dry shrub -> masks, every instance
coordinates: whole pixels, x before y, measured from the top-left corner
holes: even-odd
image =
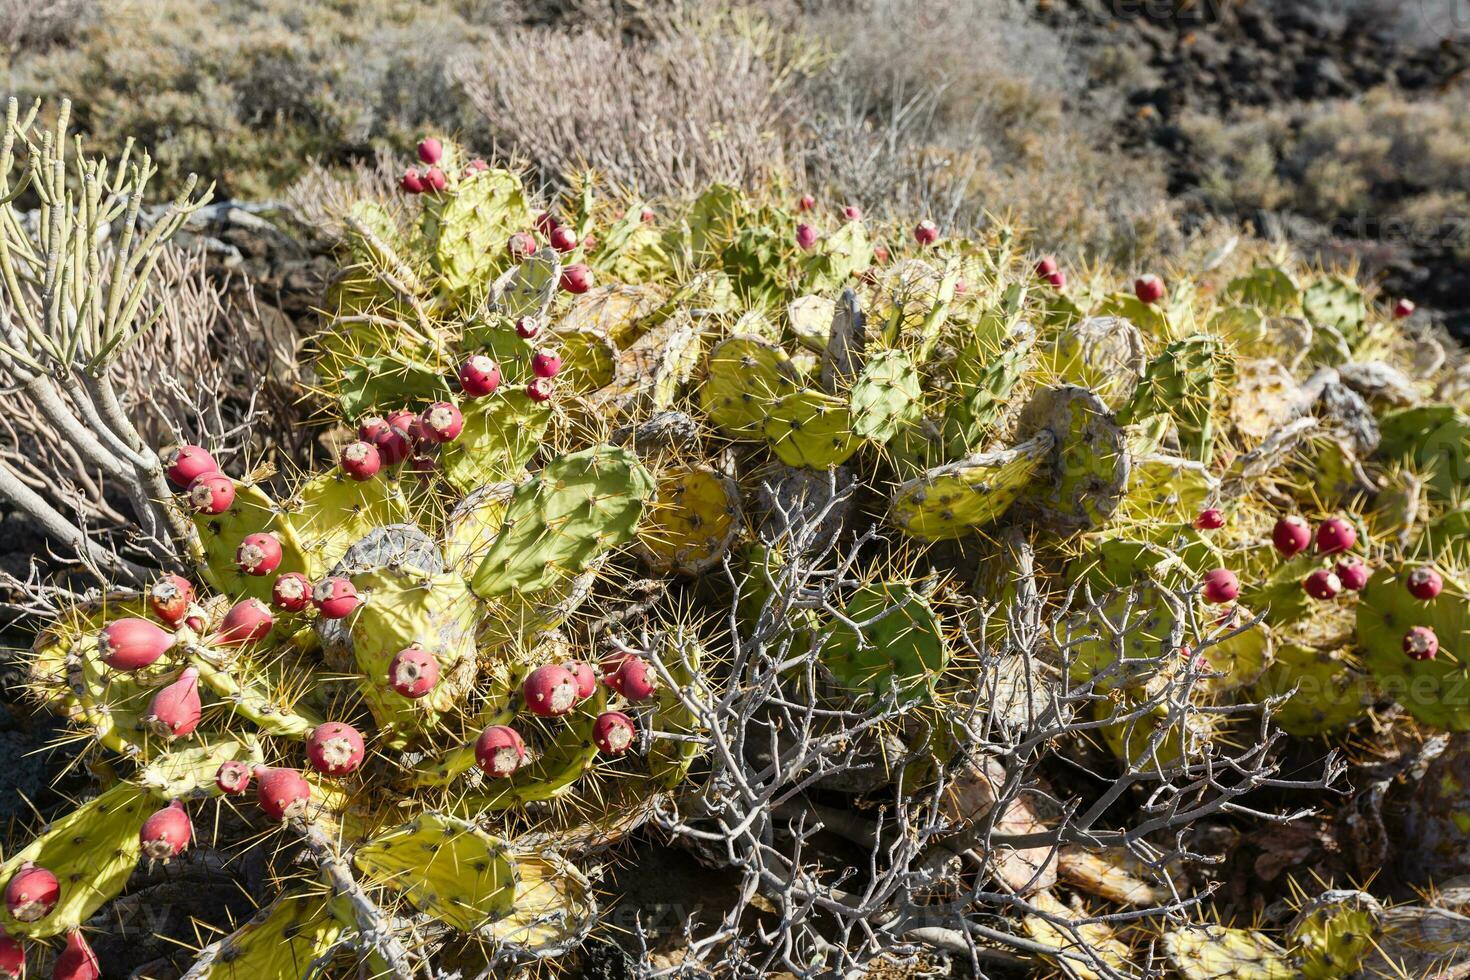
[[[0,49],[12,53],[22,50],[38,50],[67,40],[80,30],[84,19],[92,15],[96,8],[95,0],[0,0]]]

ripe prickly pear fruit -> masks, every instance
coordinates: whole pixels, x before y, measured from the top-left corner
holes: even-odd
[[[543,716],[559,716],[571,711],[578,701],[578,682],[570,671],[558,665],[544,665],[533,670],[523,683],[522,692],[527,709],[535,714]]]
[[[431,166],[439,163],[442,157],[443,149],[441,141],[432,137],[427,137],[418,143],[417,150],[418,159],[423,163]]]
[[[217,515],[228,511],[234,502],[235,488],[233,481],[220,472],[205,473],[194,479],[187,487],[186,498],[189,505],[196,513]]]
[[[592,286],[593,280],[591,271],[585,263],[575,263],[565,267],[561,273],[560,284],[562,290],[574,294],[581,294],[587,292]]]
[[[1349,550],[1356,544],[1357,536],[1356,531],[1351,524],[1340,518],[1331,518],[1320,524],[1316,536],[1318,552],[1322,554],[1337,554]]]
[[[548,379],[554,378],[560,370],[562,365],[562,360],[557,352],[548,348],[539,348],[533,356],[531,363],[533,373],[539,378]]]
[[[859,207],[852,205],[847,205],[844,209],[844,214],[847,219],[852,221],[856,221],[862,219],[862,212]]]
[[[259,806],[268,816],[279,820],[303,814],[310,799],[310,785],[301,773],[292,769],[255,766],[253,772],[256,784],[256,793]]]
[[[597,683],[597,672],[590,664],[580,661],[571,661],[561,665],[572,674],[577,686],[577,697],[578,701],[584,700],[595,692]]]
[[[249,598],[236,604],[226,613],[214,638],[215,642],[223,645],[238,646],[263,639],[270,631],[273,625],[273,617],[268,607],[257,599]]]
[[[554,230],[562,225],[560,221],[552,214],[548,211],[539,213],[534,220],[534,225],[538,233],[545,237],[549,237]]]
[[[402,190],[408,193],[417,195],[422,193],[427,189],[419,172],[411,168],[405,171],[400,178],[399,185]]]
[[[1234,601],[1239,595],[1239,582],[1234,572],[1224,568],[1217,568],[1206,573],[1203,578],[1203,596],[1208,603],[1221,604]]]
[[[1166,287],[1162,280],[1157,275],[1147,274],[1136,279],[1134,286],[1135,294],[1139,300],[1146,304],[1151,305],[1160,301],[1165,297]]]
[[[1059,271],[1059,267],[1054,257],[1050,256],[1043,256],[1037,263],[1035,269],[1036,275],[1041,278],[1045,278]]]
[[[192,839],[192,824],[182,802],[176,799],[168,806],[152,814],[144,823],[140,831],[140,840],[143,854],[151,861],[167,862],[185,849]]]
[[[637,732],[632,721],[626,714],[616,711],[609,711],[601,714],[595,719],[592,734],[594,742],[602,753],[615,756],[624,754],[633,744]]]
[[[307,741],[307,757],[313,768],[326,775],[343,776],[351,773],[359,767],[365,757],[365,747],[363,737],[354,727],[341,722],[329,722],[315,728]]]
[[[1334,570],[1343,588],[1353,591],[1359,591],[1365,586],[1370,575],[1369,569],[1365,562],[1354,556],[1349,556],[1338,562]]]
[[[411,646],[398,652],[389,664],[388,679],[390,684],[397,693],[407,698],[416,699],[428,694],[437,684],[440,674],[440,669],[437,659],[430,653],[418,647]]]
[[[186,579],[176,574],[167,574],[154,583],[150,588],[148,597],[151,609],[158,618],[174,628],[184,622],[194,596],[192,584]]]
[[[282,547],[279,539],[275,534],[267,532],[258,532],[245,537],[237,549],[236,556],[236,565],[243,573],[253,576],[263,576],[273,573],[279,566],[283,557]]]
[[[444,173],[437,167],[431,167],[424,172],[422,180],[427,191],[441,192],[447,188],[447,179]]]
[[[1338,596],[1342,590],[1342,582],[1334,572],[1326,569],[1317,569],[1310,573],[1303,581],[1303,589],[1312,598],[1322,600],[1329,600]]]
[[[1194,528],[1201,530],[1212,530],[1224,527],[1225,519],[1222,511],[1217,508],[1208,508],[1201,511],[1194,522]]]
[[[1443,588],[1443,580],[1441,575],[1431,567],[1421,566],[1409,573],[1406,579],[1406,586],[1411,595],[1417,599],[1428,601],[1435,599],[1441,592]]]
[[[378,451],[381,462],[387,465],[398,465],[411,454],[410,426],[417,417],[405,411],[392,413],[387,419],[382,420],[382,425],[374,427],[370,440]]]
[[[1416,309],[1416,304],[1412,301],[1406,298],[1401,298],[1396,302],[1393,312],[1394,317],[1398,319],[1405,319],[1413,315]]]
[[[391,428],[385,419],[379,416],[366,416],[359,422],[358,435],[359,439],[375,444],[382,436],[390,432]]]
[[[72,930],[68,935],[67,941],[53,968],[52,980],[99,980],[103,975],[97,957],[79,930]]]
[[[557,251],[563,253],[571,252],[577,248],[578,242],[576,234],[569,228],[565,226],[558,226],[551,231],[548,237],[550,245]]]
[[[518,232],[511,235],[508,241],[508,250],[511,257],[517,260],[528,257],[536,251],[536,241],[530,233],[524,232]]]
[[[469,397],[483,397],[494,393],[498,388],[502,379],[498,363],[487,355],[477,354],[465,361],[458,371],[458,378],[461,389]]]
[[[357,607],[361,600],[353,583],[345,577],[329,577],[316,585],[312,594],[312,601],[322,616],[328,619],[343,619],[352,613]]]
[[[293,613],[304,611],[311,604],[312,588],[310,580],[305,574],[298,572],[288,572],[278,577],[272,585],[272,601],[276,608]]]
[[[192,666],[184,669],[177,680],[157,691],[151,701],[147,712],[141,720],[153,733],[166,740],[189,736],[196,728],[200,720],[202,707],[198,687],[198,670]]]
[[[804,251],[809,250],[814,247],[817,240],[817,231],[808,224],[802,223],[797,225],[795,240],[798,247]]]
[[[815,197],[809,194],[803,194],[798,201],[798,210],[804,212],[810,211],[815,208],[816,202]]]
[[[99,656],[108,666],[118,670],[129,671],[141,669],[154,663],[173,646],[175,636],[148,620],[130,617],[117,620],[104,627],[99,636],[98,647]]]
[[[250,765],[244,762],[231,760],[222,763],[218,768],[215,779],[216,785],[223,794],[230,795],[238,795],[244,793],[250,786],[252,779],[252,773]]]
[[[639,656],[628,656],[619,666],[607,683],[630,700],[637,701],[646,699],[655,693],[657,686],[656,674],[650,664]]]
[[[5,898],[8,912],[14,919],[24,922],[35,922],[50,914],[59,900],[59,882],[52,872],[31,862],[24,862],[6,885]]]
[[[369,480],[378,473],[382,465],[382,457],[375,445],[367,441],[355,441],[345,446],[341,454],[340,464],[344,472],[352,479],[359,482]]]
[[[640,221],[643,223],[653,223],[656,219],[656,213],[652,208],[644,207],[640,213]]]
[[[874,248],[873,253],[874,262],[878,265],[886,265],[890,258],[890,253],[886,246],[879,245]]]
[[[532,339],[537,336],[540,330],[540,325],[539,320],[534,316],[528,315],[517,318],[515,325],[516,334],[523,339]]]
[[[1413,626],[1404,636],[1402,642],[1403,650],[1411,659],[1425,661],[1434,659],[1438,652],[1439,646],[1437,635],[1432,628],[1424,626]]]
[[[0,978],[7,980],[21,980],[25,973],[25,950],[21,943],[8,933],[0,932]]]
[[[507,777],[513,774],[524,761],[526,753],[522,737],[512,728],[503,724],[486,727],[477,739],[475,749],[477,764],[488,775],[499,778]]]
[[[1058,289],[1065,288],[1067,280],[1064,271],[1058,270],[1048,274],[1045,278],[1052,286]]]
[[[166,476],[169,482],[179,489],[186,489],[194,480],[203,475],[220,471],[219,467],[209,452],[203,448],[195,445],[184,444],[173,448],[165,453],[163,460]]]
[[[450,442],[458,437],[463,428],[464,418],[458,407],[449,402],[436,402],[424,410],[419,419],[419,429],[428,441],[441,444]]]
[[[917,224],[913,231],[913,236],[917,244],[925,247],[933,245],[938,240],[939,230],[933,221],[925,219]]]
[[[1311,539],[1311,531],[1304,519],[1296,515],[1290,515],[1277,520],[1272,531],[1272,542],[1277,551],[1284,557],[1290,558],[1303,551],[1308,547]]]
[[[526,390],[527,397],[534,402],[540,403],[549,400],[552,396],[554,388],[552,381],[546,378],[536,378],[527,385]]]

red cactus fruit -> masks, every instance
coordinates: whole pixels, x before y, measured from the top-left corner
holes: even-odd
[[[535,714],[543,716],[557,716],[565,714],[575,706],[578,700],[578,682],[570,671],[558,665],[544,665],[533,670],[523,683],[522,692],[527,709]]]
[[[437,659],[431,654],[420,648],[411,646],[398,652],[389,665],[388,678],[390,684],[397,693],[407,698],[416,699],[428,694],[437,684],[440,674],[440,668]]]
[[[392,431],[385,418],[378,416],[367,416],[362,419],[358,428],[358,438],[364,441],[375,443],[384,435]]]
[[[798,210],[804,212],[810,211],[815,208],[816,202],[815,197],[809,194],[805,194],[800,197],[798,201]]]
[[[24,922],[35,922],[49,915],[58,902],[60,892],[58,880],[52,872],[31,862],[25,862],[10,879],[5,889],[5,899],[8,912],[14,919]]]
[[[173,646],[175,636],[149,620],[130,617],[117,620],[104,627],[99,635],[98,646],[99,657],[111,668],[126,671],[137,670],[151,665]]]
[[[312,601],[322,616],[328,619],[343,619],[352,613],[357,607],[361,600],[353,583],[345,577],[329,577],[316,585],[312,594]]]
[[[817,240],[817,231],[811,226],[801,222],[797,227],[795,236],[795,240],[798,247],[805,251],[813,248]]]
[[[1416,309],[1416,304],[1412,301],[1406,298],[1401,298],[1396,302],[1393,312],[1394,317],[1400,319],[1405,319],[1413,315]]]
[[[591,270],[583,263],[575,263],[565,267],[562,271],[560,279],[561,290],[574,294],[581,294],[586,292],[592,287],[593,281]]]
[[[1212,530],[1224,527],[1225,519],[1222,511],[1217,508],[1208,508],[1201,511],[1194,522],[1194,528],[1201,530]]]
[[[917,244],[925,247],[933,245],[939,239],[939,230],[933,221],[926,219],[919,222],[913,230],[913,237]]]
[[[1045,278],[1059,271],[1059,267],[1054,257],[1050,256],[1043,256],[1037,263],[1035,269],[1036,275],[1041,278]]]
[[[1337,563],[1334,570],[1343,588],[1353,591],[1360,591],[1366,584],[1371,573],[1365,562],[1354,556],[1348,556]]]
[[[217,515],[228,511],[234,502],[235,492],[234,482],[223,474],[218,472],[204,474],[194,479],[187,487],[186,498],[189,505],[196,513]]]
[[[21,980],[25,973],[25,949],[19,941],[8,933],[0,932],[0,978],[7,980]]]
[[[167,574],[151,585],[148,596],[151,609],[158,618],[174,628],[184,622],[194,595],[192,584],[186,579],[176,574]]]
[[[1139,300],[1146,304],[1152,305],[1162,300],[1166,292],[1165,284],[1157,275],[1147,274],[1135,280],[1134,288],[1135,294]]]
[[[1233,571],[1223,568],[1217,568],[1206,573],[1203,578],[1203,596],[1208,603],[1221,604],[1233,601],[1238,597],[1240,589],[1238,579]]]
[[[1308,547],[1311,539],[1311,531],[1304,519],[1296,515],[1290,515],[1277,520],[1272,531],[1272,542],[1277,551],[1284,557],[1290,558],[1303,551]]]
[[[435,192],[440,192],[446,189],[447,185],[447,179],[444,173],[437,167],[431,167],[424,172],[422,180],[426,189]]]
[[[250,598],[233,605],[225,615],[215,636],[215,642],[225,645],[234,646],[242,645],[262,639],[269,633],[273,625],[273,618],[268,606],[256,599]]]
[[[427,189],[419,172],[411,168],[405,171],[400,178],[399,185],[402,190],[410,194],[421,194]]]
[[[878,265],[886,265],[890,258],[890,253],[886,246],[878,245],[873,250],[873,256],[874,262]]]
[[[577,248],[578,242],[576,234],[567,226],[558,226],[551,231],[548,237],[550,245],[557,251],[563,253],[571,252]]]
[[[848,205],[844,207],[844,214],[847,219],[852,221],[856,221],[862,219],[862,212],[859,207],[852,205]]]
[[[151,861],[167,862],[185,849],[192,839],[192,824],[182,802],[175,800],[168,806],[152,814],[144,823],[140,831],[140,840],[143,854]]]
[[[397,412],[382,421],[382,426],[374,426],[370,440],[378,451],[381,463],[392,466],[400,463],[412,453],[412,446],[409,435],[409,425],[416,417],[410,412]]]
[[[427,137],[419,142],[417,148],[418,159],[423,163],[429,165],[434,165],[440,162],[443,152],[442,142],[435,137]]]
[[[1357,538],[1356,530],[1351,524],[1340,518],[1330,518],[1319,525],[1316,537],[1318,553],[1330,555],[1341,553],[1350,549],[1356,544]]]
[[[459,409],[452,402],[443,401],[430,404],[420,416],[420,430],[429,441],[441,444],[450,442],[457,438],[463,429],[464,419]]]
[[[561,665],[571,673],[576,683],[578,701],[584,700],[595,692],[597,683],[597,672],[590,664],[580,661],[571,661]]]
[[[1322,600],[1332,599],[1339,595],[1342,590],[1342,584],[1335,572],[1325,569],[1317,569],[1310,573],[1303,581],[1303,589],[1312,598]]]
[[[643,223],[653,223],[656,219],[656,212],[651,208],[644,207],[640,213],[640,221]]]
[[[1054,287],[1058,289],[1064,289],[1067,281],[1065,273],[1061,269],[1046,276],[1047,281]]]
[[[245,536],[237,549],[235,559],[237,567],[248,576],[263,576],[273,573],[279,566],[283,557],[282,547],[279,539],[275,534],[267,532],[259,532]]]
[[[522,738],[513,728],[503,725],[493,725],[484,729],[476,741],[475,751],[477,764],[488,775],[499,778],[507,777],[514,773],[524,761],[526,753]]]
[[[462,364],[458,372],[458,378],[462,391],[468,396],[477,398],[493,394],[498,388],[502,380],[499,365],[495,360],[484,354],[478,354],[472,356]]]
[[[184,669],[177,680],[157,691],[152,698],[147,713],[140,719],[155,735],[167,740],[188,736],[195,730],[200,720],[202,708],[198,684],[199,671],[192,666]]]
[[[288,572],[278,577],[272,585],[272,602],[275,607],[283,611],[295,613],[305,610],[311,604],[312,586],[308,577],[301,572]]]
[[[99,980],[103,975],[97,957],[79,930],[72,930],[68,935],[66,944],[55,962],[52,974],[52,980]]]
[[[508,251],[513,259],[521,259],[531,256],[536,250],[536,239],[528,232],[518,232],[511,235],[508,241]]]
[[[594,721],[592,737],[599,750],[608,755],[616,756],[624,754],[632,745],[636,736],[636,730],[633,722],[625,713],[615,711],[601,713]]]
[[[283,819],[301,815],[305,810],[310,798],[310,785],[301,773],[293,769],[256,766],[252,769],[256,785],[257,800],[261,810],[274,819]]]
[[[638,701],[646,699],[655,693],[657,686],[657,677],[652,667],[646,660],[636,656],[629,656],[622,661],[614,675],[609,680],[609,685],[631,700]]]
[[[1404,651],[1411,659],[1425,661],[1434,659],[1438,652],[1439,646],[1437,635],[1432,628],[1424,626],[1414,626],[1403,636],[1402,645]]]
[[[252,779],[252,771],[249,764],[241,761],[230,760],[222,763],[217,770],[215,780],[216,785],[225,795],[238,795],[244,793],[250,786]]]
[[[549,237],[552,232],[557,228],[561,226],[561,222],[549,211],[539,213],[534,220],[534,226],[539,234],[545,237]]]
[[[1411,571],[1406,578],[1406,586],[1411,595],[1417,599],[1428,601],[1435,599],[1443,590],[1443,577],[1435,570],[1427,566],[1420,566]]]
[[[361,440],[350,443],[341,452],[340,463],[343,471],[352,479],[359,482],[369,480],[380,471],[382,464],[381,454],[373,443]]]
[[[548,348],[539,348],[533,356],[531,363],[533,373],[539,378],[548,379],[555,378],[562,366],[562,360],[557,352]]]
[[[354,727],[341,722],[328,722],[314,729],[307,742],[307,757],[313,768],[326,775],[341,776],[349,774],[359,767],[365,757],[365,747],[363,737]]]
[[[539,320],[534,316],[528,315],[517,318],[515,322],[515,328],[517,335],[523,339],[532,339],[537,336],[540,330],[540,325]]]
[[[219,466],[209,452],[201,446],[185,444],[171,448],[165,453],[162,461],[165,468],[165,474],[169,482],[179,489],[187,488],[194,480],[203,475],[219,471]]]
[[[538,403],[545,402],[551,398],[554,390],[553,382],[546,378],[535,378],[526,387],[526,394],[529,399]]]

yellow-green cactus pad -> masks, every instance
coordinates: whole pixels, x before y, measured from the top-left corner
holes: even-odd
[[[1127,485],[1130,463],[1122,430],[1116,425],[1102,400],[1092,391],[1071,386],[1039,389],[1023,409],[1020,419],[1021,431],[1033,434],[1048,432],[1055,439],[1050,456],[1050,478],[1030,482],[1025,493],[1027,503],[1057,530],[1084,529],[1102,524],[1116,509]]]
[[[471,492],[455,507],[446,520],[444,535],[443,550],[446,566],[457,570],[468,579],[473,574],[501,529],[507,508],[515,488],[512,483],[486,484]]]
[[[158,758],[142,769],[137,777],[139,784],[165,802],[193,795],[197,793],[218,794],[215,778],[220,765],[227,761],[244,761],[253,765],[265,762],[259,739],[247,734],[240,741],[225,739],[214,741],[207,745],[178,749]]]
[[[506,272],[495,283],[490,296],[493,311],[513,320],[527,315],[543,320],[557,290],[561,269],[558,253],[549,248],[544,248]],[[524,225],[512,231],[523,230]]]
[[[853,419],[847,403],[843,400],[815,390],[803,390],[775,398],[766,405],[762,434],[777,457],[788,465],[822,469],[845,462],[860,445],[853,428]]]
[[[1377,900],[1365,892],[1346,890],[1328,890],[1304,906],[1288,929],[1291,959],[1304,980],[1335,980],[1355,974],[1375,945],[1375,938],[1383,924],[1384,910]]]
[[[611,384],[616,374],[618,351],[613,342],[600,333],[584,332],[558,332],[550,336],[551,342],[561,355],[563,364],[557,376],[558,385],[578,394],[586,394]]]
[[[560,797],[569,792],[581,775],[595,764],[599,750],[592,739],[592,728],[597,716],[606,709],[606,691],[600,688],[569,714],[557,720],[555,733],[536,755],[511,775],[483,783],[479,791],[456,800],[453,808],[468,815],[519,807],[527,803],[542,802]]]
[[[1380,435],[1379,454],[1389,459],[1409,464],[1424,476],[1426,488],[1442,499],[1453,501],[1470,481],[1470,417],[1452,404],[1436,404],[1408,408],[1389,413],[1380,419]]]
[[[761,439],[768,406],[772,401],[796,391],[796,374],[787,355],[772,344],[754,337],[732,337],[717,345],[708,356],[705,380],[701,390],[701,405],[710,420],[732,438]]]
[[[658,785],[670,789],[682,782],[703,747],[693,736],[698,735],[699,719],[683,702],[679,693],[705,681],[701,673],[702,652],[697,642],[687,638],[680,643],[670,642],[664,646],[663,662],[675,684],[661,686],[657,692],[652,726],[655,731],[687,736],[687,740],[655,738],[649,748],[646,757],[651,776]]]
[[[276,576],[293,571],[308,573],[308,562],[284,509],[256,485],[235,481],[236,492],[232,507],[221,515],[199,514],[193,517],[205,554],[199,570],[204,580],[216,590],[237,599],[254,598],[270,604],[272,584]],[[282,560],[274,575],[248,576],[236,565],[236,553],[245,536],[261,532],[274,532],[282,544]]]
[[[352,480],[339,470],[332,470],[307,482],[287,504],[289,512],[286,518],[305,561],[307,576],[314,580],[325,577],[352,545],[377,528],[410,520],[408,503],[396,481],[380,478],[364,481]]]
[[[593,409],[616,413],[636,414],[643,410],[660,411],[672,406],[682,385],[688,381],[697,366],[703,348],[700,333],[686,313],[670,318],[649,331],[617,354],[612,382],[587,399]]]
[[[826,348],[837,303],[827,297],[816,295],[808,295],[792,300],[787,307],[787,320],[792,333],[800,343],[815,351],[820,351]]]
[[[1099,980],[1103,975],[1098,961],[1109,969],[1124,972],[1135,956],[1127,945],[1119,939],[1112,927],[1104,923],[1087,923],[1076,926],[1076,932],[1082,937],[1080,943],[1072,931],[1064,929],[1043,915],[1033,914],[1025,916],[1024,925],[1031,938],[1056,950],[1056,954],[1043,956],[1052,965],[1066,964],[1066,974],[1084,980]],[[1049,890],[1030,896],[1030,902],[1038,911],[1067,920],[1078,918],[1077,912],[1060,902]]]
[[[1200,462],[1159,454],[1149,454],[1134,458],[1130,467],[1127,492],[1114,516],[1119,521],[1188,523],[1193,521],[1204,508],[1211,505],[1219,488],[1219,481]]]
[[[1162,669],[1169,669],[1173,662],[1165,654],[1184,657],[1177,649],[1184,643],[1171,639],[1176,630],[1183,636],[1184,622],[1164,600],[1157,585],[1143,583],[1132,589],[1117,591],[1093,613],[1078,613],[1069,619],[1066,652],[1071,658],[1070,673],[1076,683],[1095,680],[1095,690],[1135,689],[1144,685]]]
[[[1169,770],[1187,763],[1198,763],[1203,748],[1215,734],[1209,715],[1189,714],[1180,725],[1179,720],[1169,722],[1167,704],[1157,705],[1136,717],[1125,718],[1135,712],[1130,705],[1143,703],[1133,699],[1145,697],[1143,692],[1126,692],[1118,705],[1106,700],[1098,702],[1094,709],[1095,720],[1106,722],[1100,729],[1104,742],[1117,759],[1125,765],[1141,771]]]
[[[540,446],[543,434],[551,416],[550,404],[533,402],[522,389],[505,387],[493,395],[470,402],[463,406],[464,425],[459,437],[441,448],[440,466],[446,480],[460,493],[468,493],[480,486],[516,479]]]
[[[1236,430],[1253,444],[1262,440],[1294,417],[1300,406],[1301,390],[1291,373],[1276,359],[1265,358],[1239,361],[1237,365],[1237,373],[1231,406],[1231,413]]]
[[[890,502],[888,516],[893,525],[911,536],[931,541],[961,537],[1000,518],[1037,477],[1050,457],[1055,441],[1049,432],[1043,431],[1030,441],[1012,449],[980,454],[930,471],[896,487]]]
[[[874,584],[858,589],[845,599],[843,613],[846,621],[836,621],[820,651],[820,660],[840,687],[849,693],[882,696],[895,692],[903,699],[933,688],[948,664],[949,654],[940,619],[924,597],[905,587]]]
[[[637,541],[642,558],[656,572],[696,575],[715,565],[724,557],[741,528],[741,509],[738,487],[733,480],[710,467],[702,465],[679,465],[659,473],[657,488],[645,518],[639,526]]]
[[[1444,588],[1438,597],[1427,602],[1412,597],[1406,586],[1407,575],[1415,566],[1378,568],[1360,594],[1357,609],[1356,632],[1364,663],[1386,696],[1397,701],[1415,717],[1426,724],[1455,731],[1470,731],[1470,650],[1470,594],[1463,583],[1450,574],[1443,574]],[[1415,625],[1433,628],[1439,644],[1439,654],[1432,660],[1413,660],[1403,650],[1402,641],[1406,633]]]
[[[1164,946],[1168,961],[1184,980],[1291,980],[1298,975],[1291,965],[1285,950],[1259,932],[1209,925],[1196,925],[1165,932]]]
[[[447,292],[456,293],[482,288],[508,256],[507,244],[511,235],[529,226],[531,220],[520,179],[508,170],[476,171],[460,179],[448,191],[433,195],[424,213],[426,236],[433,244],[433,263]]]
[[[1277,710],[1274,717],[1281,729],[1291,735],[1302,737],[1316,736],[1344,728],[1362,718],[1376,699],[1370,678],[1355,666],[1345,651],[1321,648],[1299,643],[1280,643],[1276,648],[1274,660],[1253,688],[1253,696],[1261,700],[1269,696],[1291,695]]]
[[[500,947],[538,958],[557,956],[580,944],[595,921],[596,907],[593,889],[586,877],[567,860],[552,852],[540,851],[533,853],[517,852],[514,857],[518,878],[511,913],[481,928],[481,935],[496,942]]]
[[[1290,275],[1282,269],[1272,266],[1258,266],[1249,274],[1231,281],[1224,292],[1227,298],[1244,305],[1253,307],[1272,315],[1292,313],[1300,307],[1300,291]]]
[[[267,978],[301,977],[310,975],[310,966],[335,945],[344,926],[331,913],[325,894],[296,894],[281,897],[223,940],[219,949],[204,969],[190,972],[190,976],[203,980],[263,980]]]
[[[288,665],[273,664],[252,675],[235,667],[223,669],[206,656],[197,655],[190,658],[190,664],[198,669],[201,684],[213,691],[232,713],[242,716],[267,733],[288,737],[303,736],[324,721],[306,702],[308,694],[312,693],[310,685],[302,686],[303,679],[314,682],[315,678],[309,672],[296,670],[287,677]]]
[[[1127,319],[1117,316],[1096,316],[1077,320],[1059,331],[1046,353],[1046,365],[1062,383],[1092,389],[1110,406],[1117,407],[1131,397],[1145,368],[1145,344],[1138,328]]]
[[[411,821],[359,846],[352,861],[372,884],[398,889],[414,908],[461,932],[473,931],[512,912],[518,880],[514,864],[508,859],[504,843],[469,822],[439,813],[424,813]]]
[[[1317,281],[1302,292],[1301,303],[1304,315],[1315,325],[1334,327],[1353,346],[1361,338],[1363,325],[1367,317],[1367,306],[1362,292],[1355,282],[1342,276],[1332,276]]]
[[[903,426],[917,421],[920,411],[921,391],[919,373],[908,354],[898,350],[879,351],[867,359],[850,392],[852,430],[857,437],[879,444],[887,442]]]
[[[555,324],[556,334],[590,332],[606,337],[619,349],[629,345],[641,335],[641,321],[660,306],[665,298],[665,291],[654,285],[631,285],[616,283],[596,287],[573,299],[570,306]]]
[[[11,855],[0,868],[0,880],[9,881],[23,863],[31,862],[54,873],[59,884],[59,901],[49,914],[33,923],[16,920],[8,911],[0,908],[0,924],[9,935],[40,939],[63,934],[89,919],[101,906],[121,892],[136,867],[141,853],[139,831],[144,821],[159,805],[151,793],[132,784],[121,784],[65,814],[50,825],[25,848]]]

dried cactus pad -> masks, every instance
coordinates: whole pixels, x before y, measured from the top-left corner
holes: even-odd
[[[1056,440],[1051,453],[1051,479],[1032,483],[1026,490],[1027,503],[1057,530],[1084,529],[1102,524],[1116,509],[1127,486],[1130,464],[1122,430],[1115,424],[1104,402],[1094,393],[1084,388],[1066,387],[1038,389],[1021,413],[1020,430],[1031,433],[1049,432]]]
[[[675,572],[686,575],[696,575],[718,563],[724,556],[741,528],[741,510],[738,487],[733,480],[706,465],[680,465],[665,470],[659,475],[657,488],[644,520],[639,527],[637,539],[640,553],[652,570],[660,573]]]
[[[1386,696],[1395,699],[1421,722],[1455,731],[1470,731],[1470,604],[1464,584],[1445,574],[1443,593],[1428,603],[1412,597],[1404,581],[1410,568],[1398,569],[1384,567],[1375,572],[1360,594],[1357,610],[1356,631],[1364,662]],[[1432,660],[1414,660],[1405,654],[1402,644],[1404,635],[1414,626],[1432,627],[1439,641],[1440,654]]]
[[[892,524],[909,535],[931,541],[961,537],[1000,518],[1036,478],[1050,457],[1056,441],[1049,431],[1043,431],[1029,441],[1012,449],[979,454],[958,462],[936,468],[897,487],[890,501],[889,519]]]
[[[1291,980],[1299,975],[1290,964],[1286,951],[1259,932],[1208,925],[1197,925],[1165,932],[1164,947],[1169,962],[1184,980]]]
[[[354,864],[371,882],[399,890],[411,905],[454,929],[470,931],[513,911],[517,878],[514,864],[508,859],[504,844],[468,821],[436,813],[429,812],[363,844],[355,853]]]

